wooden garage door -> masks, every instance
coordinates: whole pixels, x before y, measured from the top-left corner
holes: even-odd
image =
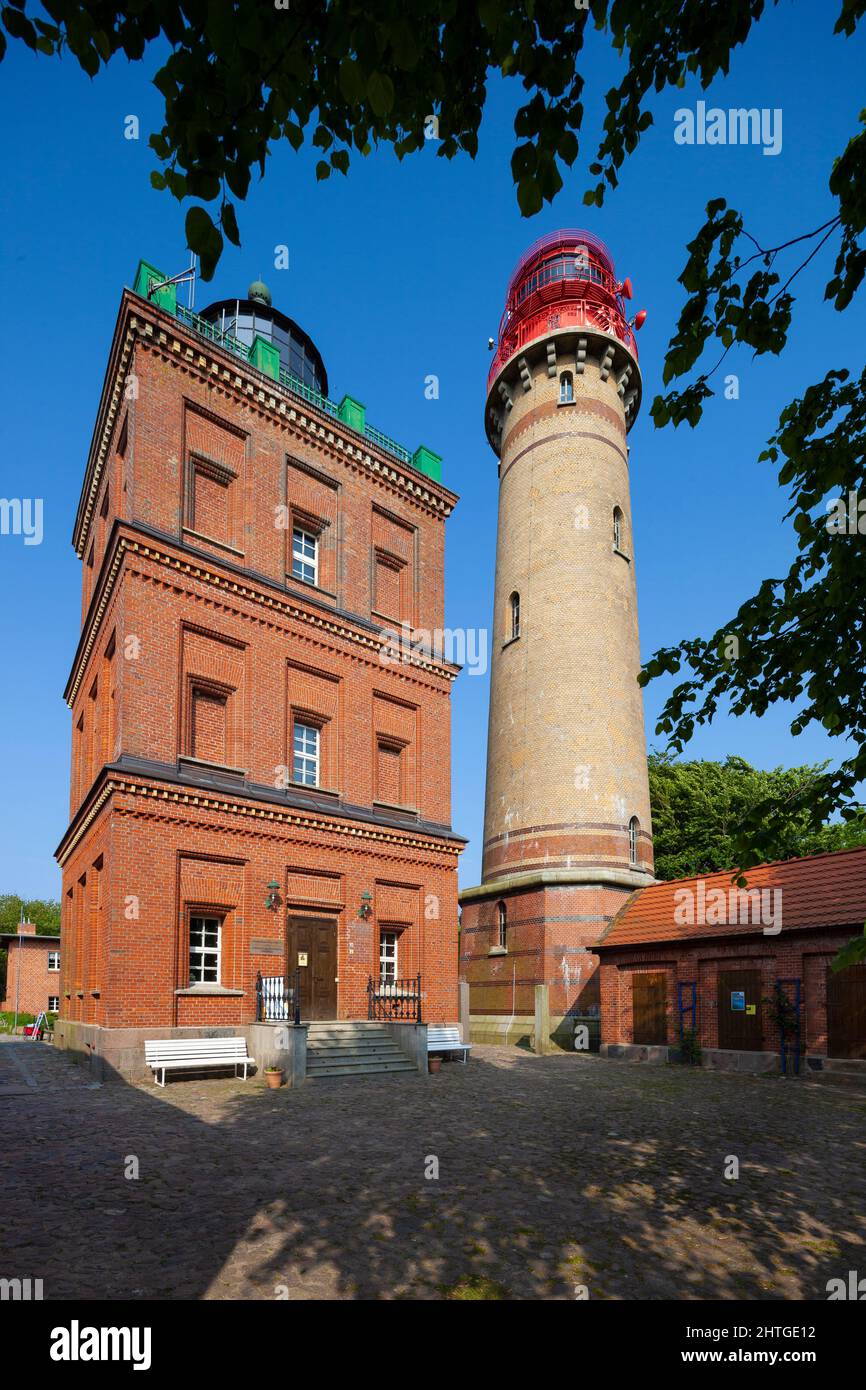
[[[866,1059],[866,964],[859,964],[835,973],[827,970],[828,1053],[830,1057]]]
[[[762,1049],[761,994],[761,974],[759,970],[744,969],[720,972],[718,978],[718,1047],[725,1049],[756,1051]],[[744,995],[745,1009],[734,1009],[732,995]],[[752,1015],[747,1011],[750,1005],[756,1009]]]
[[[666,977],[664,972],[642,972],[633,974],[632,983],[633,1013],[633,1043],[653,1045],[665,1045],[667,1040],[666,1001]]]

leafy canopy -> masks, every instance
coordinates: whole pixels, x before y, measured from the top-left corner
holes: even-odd
[[[0,933],[17,932],[18,923],[23,920],[35,923],[37,928],[37,934],[56,934],[60,933],[61,911],[60,901],[54,900],[26,900],[14,894],[0,895]]]
[[[808,799],[811,784],[824,770],[821,765],[759,770],[740,757],[729,755],[724,762],[675,760],[669,753],[654,751],[649,756],[649,775],[653,828],[656,877],[667,880],[737,868],[737,836],[745,819],[757,812],[768,799],[781,799],[787,807],[787,819],[769,857],[782,860],[866,844],[866,821],[827,824],[816,830],[811,826]]]
[[[203,277],[211,278],[225,241],[240,244],[235,202],[245,199],[254,169],[263,174],[273,145],[285,139],[296,151],[307,141],[322,154],[315,167],[318,180],[346,173],[353,158],[387,143],[401,159],[426,145],[429,116],[438,120],[436,154],[443,158],[476,153],[489,78],[496,75],[519,82],[527,96],[515,115],[511,164],[520,211],[530,217],[562,188],[562,169],[575,163],[584,113],[581,63],[586,32],[601,31],[629,62],[623,80],[607,93],[603,135],[589,170],[594,180],[584,202],[599,205],[653,119],[647,98],[696,74],[704,86],[728,68],[732,49],[743,43],[764,9],[764,0],[667,0],[649,7],[644,0],[594,0],[586,6],[565,0],[411,0],[264,0],[127,0],[123,7],[101,0],[10,1],[0,9],[0,23],[10,37],[47,56],[69,51],[92,78],[118,54],[137,61],[159,40],[171,50],[152,78],[164,101],[164,125],[149,138],[159,165],[150,178],[179,200],[198,200],[185,217],[188,245],[200,255]],[[7,44],[0,29],[0,58]]]

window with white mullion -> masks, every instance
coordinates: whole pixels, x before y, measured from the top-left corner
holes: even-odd
[[[389,930],[385,930],[380,933],[380,984],[394,986],[397,978],[397,969],[398,947],[397,942],[398,932]]]
[[[293,527],[292,556],[292,573],[293,577],[314,585],[318,585],[318,536],[300,527]]]
[[[189,933],[189,963],[190,985],[220,982],[220,952],[222,919],[216,917],[192,916],[190,920]]]
[[[320,728],[295,721],[293,732],[293,781],[308,786],[319,786],[320,747]]]

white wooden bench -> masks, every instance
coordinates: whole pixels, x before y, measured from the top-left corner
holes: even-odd
[[[229,1036],[225,1037],[178,1039],[145,1040],[145,1053],[146,1063],[153,1071],[156,1084],[165,1086],[166,1071],[183,1069],[194,1070],[216,1067],[232,1067],[237,1075],[237,1068],[243,1064],[245,1080],[249,1066],[256,1061],[247,1054],[246,1038]]]
[[[461,1041],[459,1028],[455,1027],[428,1027],[427,1040],[427,1053],[437,1053],[462,1051],[464,1064],[466,1063],[471,1044],[466,1044]]]

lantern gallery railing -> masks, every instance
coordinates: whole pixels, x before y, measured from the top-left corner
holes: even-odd
[[[421,992],[421,974],[405,979],[382,980],[374,981],[370,976],[367,987],[368,1001],[368,1019],[379,1021],[404,1021],[422,1023]]]
[[[301,1020],[300,997],[300,967],[287,976],[263,977],[259,971],[256,980],[256,1022],[288,1022],[298,1026]]]
[[[177,319],[197,334],[249,363],[250,348],[244,343],[178,303],[175,310]],[[292,374],[281,364],[279,368],[279,385],[288,392],[303,399],[324,413],[336,419],[341,418],[338,404],[313,389]],[[388,435],[365,423],[362,429],[356,431],[404,463],[412,466],[412,455]]]

